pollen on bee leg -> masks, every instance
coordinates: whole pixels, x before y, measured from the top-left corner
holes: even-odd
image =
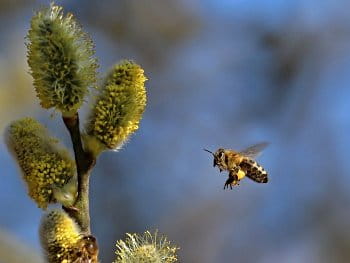
[[[244,178],[246,174],[245,173],[243,170],[239,170],[237,173],[237,179],[240,180]]]

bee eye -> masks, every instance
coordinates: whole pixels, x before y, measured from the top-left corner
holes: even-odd
[[[224,152],[220,152],[219,157],[220,159],[223,158],[224,154]]]

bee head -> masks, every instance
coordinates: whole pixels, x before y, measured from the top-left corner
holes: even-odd
[[[213,167],[219,166],[220,172],[224,169],[221,168],[225,162],[225,150],[222,148],[220,148],[214,153],[206,149],[203,149],[206,151],[212,154],[214,158],[213,161]]]
[[[220,148],[215,152],[214,157],[214,162],[213,167],[218,166],[220,170],[220,172],[224,169],[220,168],[225,164],[225,150],[222,148]]]
[[[83,239],[85,241],[85,245],[84,245],[86,250],[87,250],[90,255],[91,255],[95,254],[98,250],[98,244],[97,246],[96,238],[95,237],[91,235],[86,235],[88,236],[84,236]]]

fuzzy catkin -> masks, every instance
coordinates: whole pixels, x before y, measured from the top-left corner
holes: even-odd
[[[114,263],[168,263],[177,262],[177,257],[176,252],[178,248],[170,243],[165,236],[158,236],[158,233],[151,234],[148,230],[143,235],[133,234],[127,234],[127,237],[125,241],[119,240],[116,245],[117,247],[116,253],[117,257]]]
[[[96,80],[97,60],[93,57],[94,53],[94,46],[89,36],[84,32],[71,14],[63,15],[62,7],[51,4],[50,7],[45,8],[38,12],[33,17],[31,21],[31,26],[27,36],[27,46],[28,52],[27,56],[31,74],[34,80],[34,86],[42,107],[47,109],[54,108],[62,112],[63,115],[69,116],[75,113],[80,107],[84,100],[85,95],[88,93],[88,88],[93,86]]]
[[[147,79],[144,75],[144,70],[138,65],[130,61],[125,60],[116,65],[107,76],[103,85],[100,90],[86,126],[86,133],[84,137],[85,148],[89,151],[95,153],[95,155],[104,150],[118,150],[128,138],[133,133],[138,129],[146,104],[146,92],[144,84]]]
[[[24,181],[26,182],[29,196],[35,201],[40,208],[46,209],[48,204],[56,201],[53,195],[53,187],[60,188],[64,186],[72,177],[76,176],[76,169],[75,164],[68,151],[58,144],[58,140],[54,137],[50,136],[46,128],[42,126],[39,122],[32,118],[24,118],[13,122],[7,127],[6,136],[5,136],[8,149],[16,159],[22,171]]]
[[[82,235],[81,235],[79,227],[74,220],[67,215],[64,211],[56,209],[58,210],[53,210],[43,216],[41,223],[39,232],[40,236],[41,245],[46,255],[47,261],[50,263],[73,263],[73,260],[76,256],[77,245]]]

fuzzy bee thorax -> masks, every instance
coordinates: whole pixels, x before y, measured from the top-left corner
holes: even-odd
[[[242,156],[241,156],[236,152],[232,150],[230,150],[219,148],[214,154],[214,160],[213,167],[218,166],[219,170],[221,171],[226,170],[226,171],[234,169],[241,161],[242,160]]]

